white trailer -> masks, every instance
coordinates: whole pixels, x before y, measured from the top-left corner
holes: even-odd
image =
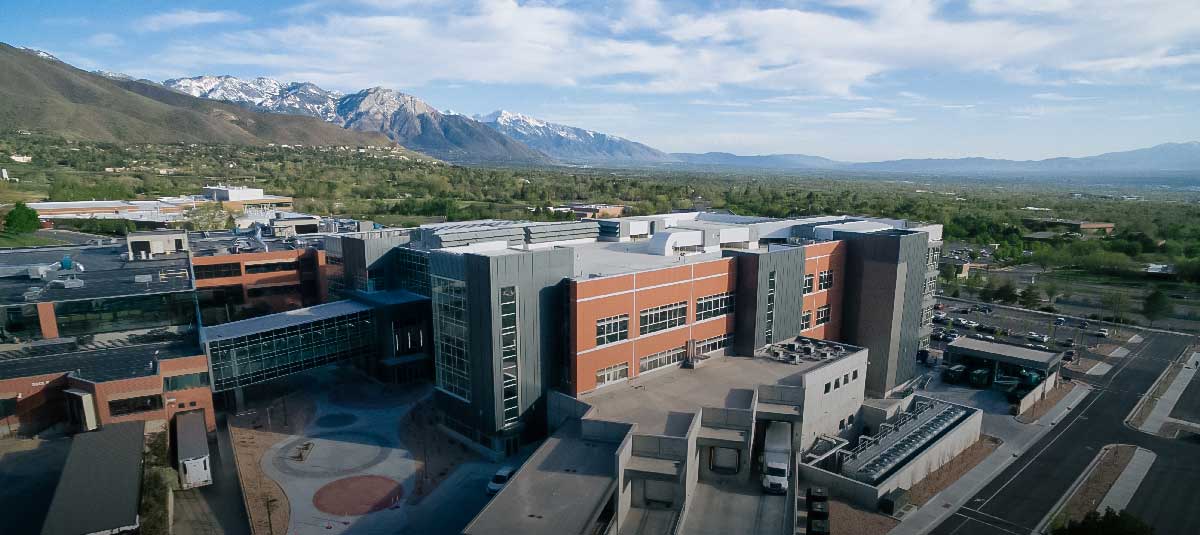
[[[208,436],[204,410],[180,413],[175,416],[176,438],[176,447],[181,488],[186,489],[199,487],[208,485],[212,483],[212,476],[209,455]]]
[[[765,433],[764,450],[761,466],[762,474],[762,485],[765,492],[777,494],[787,494],[791,472],[792,442],[791,423],[775,421],[769,424]]]

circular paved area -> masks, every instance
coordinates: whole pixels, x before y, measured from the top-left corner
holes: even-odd
[[[358,417],[352,414],[346,413],[332,413],[320,417],[314,422],[318,427],[327,428],[337,428],[349,426],[357,421]]]
[[[343,407],[372,410],[379,409],[389,409],[412,402],[414,395],[414,391],[370,383],[341,383],[332,389],[329,395],[329,399],[332,403]]]
[[[313,506],[327,514],[342,516],[357,516],[383,510],[399,502],[403,495],[403,486],[390,478],[373,475],[342,478],[322,486],[313,497]]]
[[[363,471],[381,463],[391,454],[392,450],[384,446],[389,442],[383,436],[365,431],[336,431],[308,437],[298,437],[281,447],[272,460],[273,467],[280,472],[289,476],[305,478],[326,478],[349,475]],[[307,453],[303,460],[297,460],[294,456],[306,442],[312,442],[312,446]]]

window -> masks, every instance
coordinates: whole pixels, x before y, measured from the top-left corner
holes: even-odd
[[[852,373],[852,379],[856,380],[858,377],[858,370],[853,370]]]
[[[736,474],[740,466],[740,450],[736,448],[729,448],[712,446],[710,449],[710,469],[716,472],[724,474]]]
[[[429,266],[429,253],[405,247],[399,247],[394,250],[397,251],[397,261],[399,269],[400,287],[428,297],[430,291]]]
[[[468,343],[470,326],[467,317],[467,288],[465,282],[441,277],[431,277],[432,301],[435,345],[435,384],[439,389],[469,402],[471,398],[471,365],[468,352]]]
[[[699,298],[696,305],[696,321],[699,321],[732,313],[734,312],[734,294],[728,292]]]
[[[937,285],[937,280],[936,275],[927,277],[924,283],[923,291],[923,295],[926,297],[932,296],[935,293]]]
[[[508,286],[500,289],[500,329],[499,333],[501,350],[502,395],[504,422],[506,426],[517,422],[520,416],[520,411],[518,377],[518,347],[519,343],[518,322],[517,289],[513,286]]]
[[[812,293],[814,289],[814,275],[810,274],[805,274],[803,282],[803,293],[806,294]]]
[[[298,268],[298,264],[295,260],[290,262],[277,262],[257,264],[248,264],[245,268],[247,274],[267,273],[283,271],[296,271]]]
[[[847,425],[853,425],[855,416],[853,415],[855,414],[852,414],[847,417],[846,422],[847,420]]]
[[[201,372],[189,374],[166,377],[162,378],[164,382],[163,391],[175,391],[193,388],[206,387],[209,385],[209,376],[208,372]]]
[[[844,430],[845,428],[846,422],[845,424],[845,419],[841,419],[840,421],[839,419],[839,424],[838,429],[840,430]]]
[[[840,379],[835,379],[834,384],[834,389],[839,389],[841,385]]]
[[[929,270],[937,269],[939,263],[940,257],[940,249],[935,247],[931,247],[927,249],[927,266]]]
[[[644,335],[686,324],[688,306],[686,301],[672,304],[645,309],[640,312],[640,334]]]
[[[806,330],[812,328],[812,323],[813,315],[811,310],[805,310],[802,315],[801,330]]]
[[[686,351],[686,347],[681,347],[657,353],[641,358],[639,362],[639,372],[643,373],[669,365],[680,362],[685,359]]]
[[[834,282],[834,275],[832,271],[826,270],[819,273],[818,288],[823,291],[832,287]]]
[[[933,316],[933,306],[922,309],[921,320],[921,325],[931,325]]]
[[[816,312],[816,325],[822,325],[827,323],[830,321],[831,313],[831,305],[825,305],[818,308]]]
[[[696,342],[696,350],[697,354],[705,354],[727,347],[731,336],[729,335],[721,335],[714,337],[701,340]]]
[[[628,363],[621,363],[596,371],[596,385],[597,387],[614,382],[625,379],[629,377],[629,367]]]
[[[190,402],[189,403],[189,407],[194,407],[198,404],[197,403],[196,401],[192,401]]]
[[[242,276],[240,264],[236,263],[222,263],[224,264],[198,265],[193,266],[194,272],[195,279],[204,279]]]
[[[282,285],[278,286],[254,287],[246,289],[247,298],[256,298],[285,295],[300,295],[302,292],[300,285]]]
[[[620,315],[601,319],[596,321],[596,344],[599,346],[617,342],[628,338],[628,314],[622,314]]]
[[[184,403],[178,403],[177,407],[178,409],[182,409],[186,407],[186,404]]]
[[[767,303],[764,335],[767,343],[773,342],[773,330],[776,284],[776,271],[770,271],[768,275],[768,280]]]
[[[157,394],[116,400],[112,400],[108,402],[110,415],[116,417],[150,411],[160,410],[164,408],[162,396]]]
[[[824,386],[824,393],[828,394],[831,390],[831,383],[827,382]]]

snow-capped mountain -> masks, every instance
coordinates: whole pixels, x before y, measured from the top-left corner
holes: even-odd
[[[469,162],[496,161],[512,163],[548,163],[552,160],[544,154],[487,127],[463,115],[442,113],[417,97],[386,88],[376,87],[345,96],[337,103],[336,114],[342,126],[361,131],[379,131],[406,147],[449,161]]]
[[[417,97],[393,90],[377,87],[346,95],[305,82],[286,83],[263,77],[247,80],[229,76],[198,76],[164,81],[162,85],[193,96],[237,103],[257,110],[317,117],[348,129],[370,132],[380,132],[404,146],[448,161],[473,162],[548,163],[550,158],[463,115],[440,112]]]
[[[570,126],[545,121],[522,114],[499,110],[489,114],[474,116],[476,120],[498,131],[560,160],[586,162],[661,162],[674,160],[671,156],[643,144],[615,136]]]
[[[123,73],[101,70],[95,70],[91,73],[110,79],[120,81],[132,81],[136,79],[131,76]]]
[[[202,76],[165,80],[162,85],[196,97],[228,101],[272,112],[313,116],[332,122],[337,122],[335,112],[338,100],[343,96],[340,92],[326,90],[307,82],[295,82],[285,83],[270,78],[260,77],[250,80],[225,75],[221,76]]]
[[[24,47],[19,47],[19,49],[25,52],[36,56],[45,59],[61,63],[65,63],[60,60],[60,59],[49,53],[44,51],[32,48]]]

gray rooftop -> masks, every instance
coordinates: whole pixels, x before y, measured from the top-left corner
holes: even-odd
[[[178,459],[185,460],[200,458],[209,455],[207,429],[204,410],[196,410],[177,414],[175,418],[176,434],[176,446]]]
[[[646,253],[646,242],[592,242],[594,243],[570,244],[560,246],[573,249],[575,258],[575,276],[579,278],[614,275],[654,269],[659,269],[720,259],[721,251],[683,256],[665,256]]]
[[[1013,345],[993,342],[964,337],[960,337],[948,345],[951,351],[956,354],[985,357],[1028,367],[1046,369],[1060,361],[1062,357],[1061,353],[1050,352]]]
[[[343,300],[294,310],[247,319],[203,328],[203,339],[208,342],[239,337],[257,333],[309,323],[373,309],[370,305],[351,300]]]
[[[539,447],[502,490],[463,531],[463,535],[552,535],[584,533],[607,503],[606,499],[615,489],[616,481],[615,452],[620,444],[586,439],[582,436],[580,420],[573,420],[564,424]]]
[[[121,256],[126,250],[124,244],[118,245],[45,247],[0,251],[0,269],[0,282],[0,305],[10,305],[43,302],[51,302],[192,290],[192,282],[188,273],[188,261],[184,255],[162,256],[152,260],[126,261]],[[51,273],[58,279],[74,278],[84,282],[82,287],[66,288],[42,279],[29,278],[28,267],[47,266],[63,260],[67,255],[76,266],[82,266],[83,270],[60,270]],[[29,301],[23,295],[33,288],[41,289],[41,293]],[[149,276],[151,282],[139,282],[134,278],[140,275]]]
[[[145,423],[139,421],[104,425],[100,430],[75,435],[42,530],[42,535],[76,535],[103,532],[136,526],[138,522]]]
[[[658,435],[685,436],[692,414],[700,414],[702,407],[743,408],[748,402],[746,390],[756,390],[759,385],[768,384],[801,387],[803,375],[823,363],[808,362],[789,364],[766,358],[719,356],[706,359],[702,365],[694,369],[678,367],[653,372],[585,394],[579,399],[593,406],[590,418],[638,424],[637,433]]]
[[[145,377],[156,373],[156,360],[199,355],[204,352],[192,342],[160,342],[156,343],[119,345],[114,347],[89,347],[79,348],[71,344],[31,346],[18,350],[0,353],[0,379],[7,379],[57,373],[74,373],[76,377],[95,382],[102,382],[133,377]]]

